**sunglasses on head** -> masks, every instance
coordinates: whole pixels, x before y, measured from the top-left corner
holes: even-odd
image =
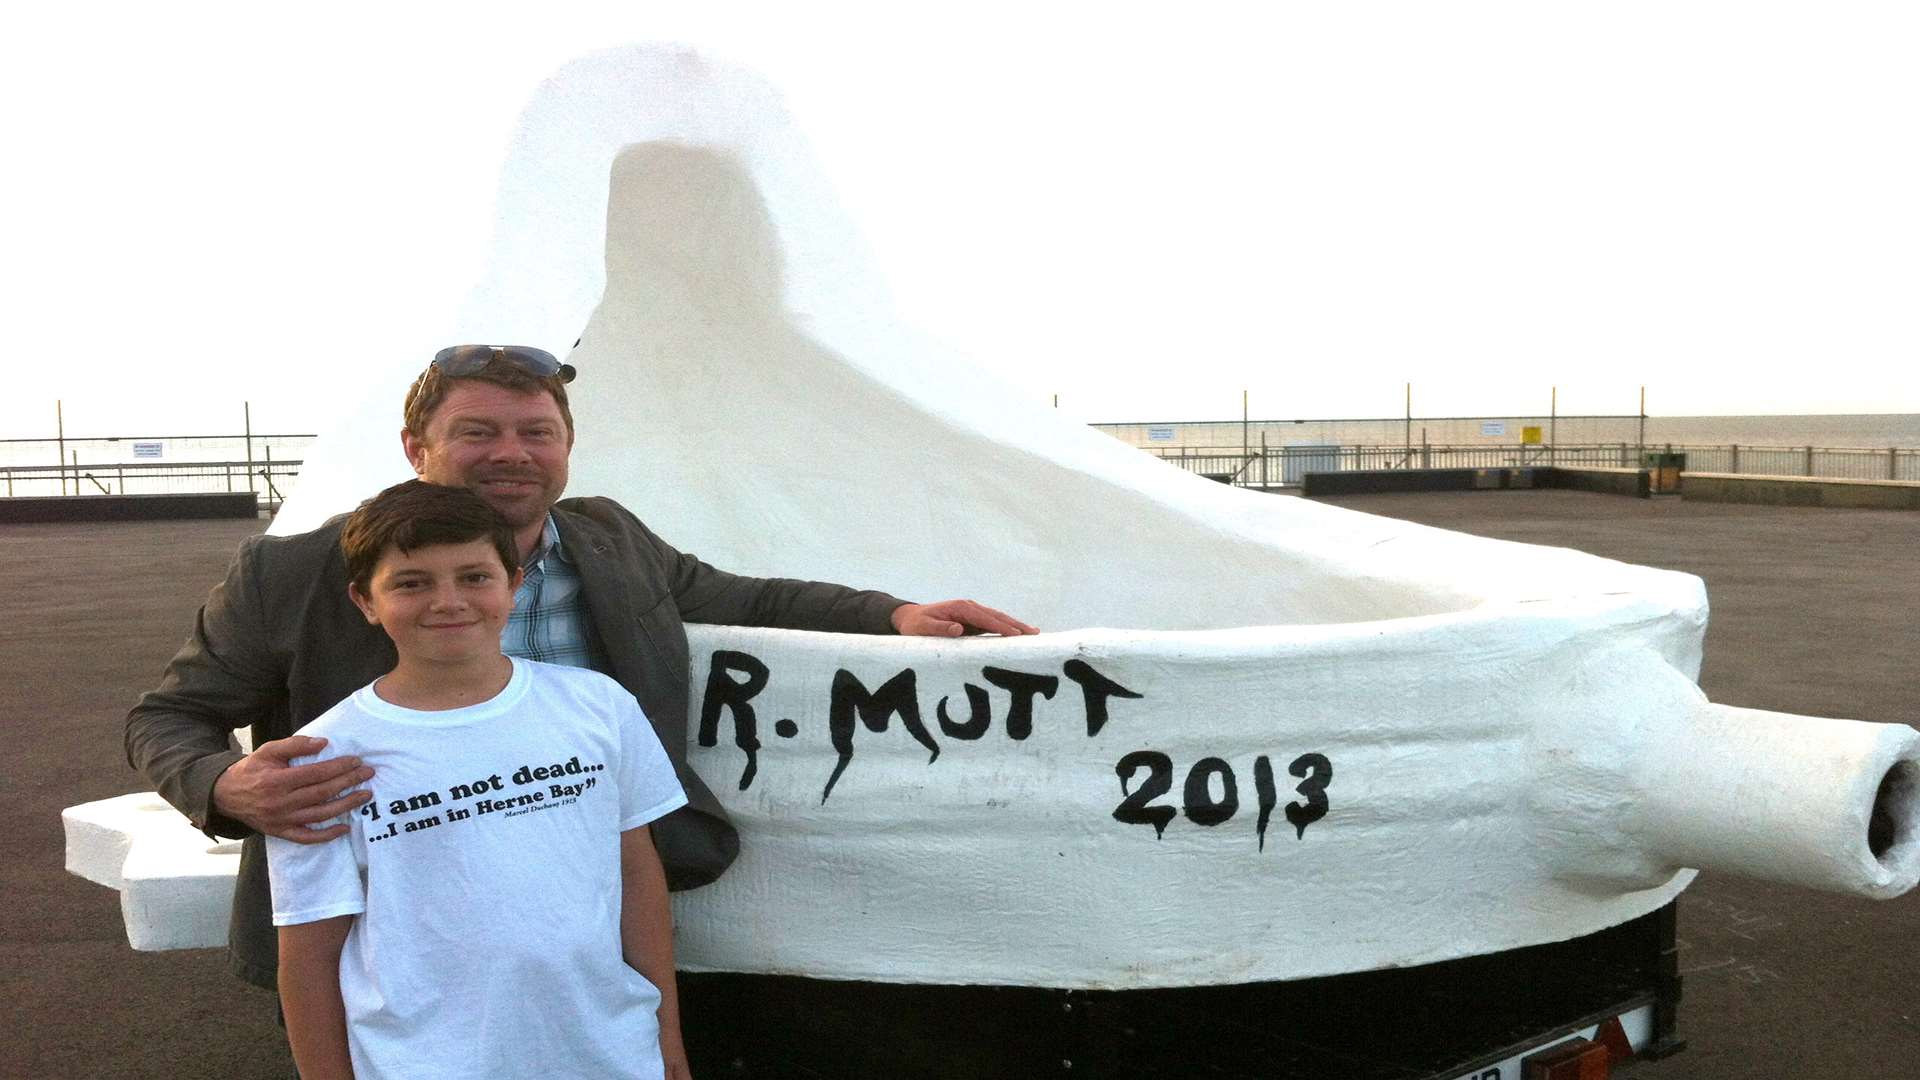
[[[476,344],[448,346],[435,354],[431,364],[449,377],[473,376],[498,358],[534,376],[543,378],[557,376],[562,383],[571,383],[576,373],[572,365],[562,363],[546,350],[524,346],[495,346]]]

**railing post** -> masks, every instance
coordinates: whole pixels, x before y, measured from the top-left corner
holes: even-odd
[[[1898,476],[1897,463],[1898,449],[1890,446],[1889,451],[1889,459],[1888,480],[1897,480]]]
[[[1557,430],[1557,386],[1552,389],[1550,420],[1548,435],[1548,460],[1550,465],[1556,464]]]
[[[247,473],[250,491],[255,490],[253,480],[254,464],[250,415],[250,402],[243,402],[243,410],[247,467]]]
[[[1738,443],[1730,445],[1731,455],[1729,472],[1736,474],[1740,472],[1740,449]]]
[[[1810,445],[1805,448],[1805,458],[1804,475],[1811,478],[1814,474],[1814,447]]]
[[[125,484],[124,463],[116,466],[116,470],[121,496],[126,495]]]

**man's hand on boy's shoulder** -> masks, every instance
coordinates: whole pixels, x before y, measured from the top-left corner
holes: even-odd
[[[260,833],[299,843],[322,843],[344,834],[349,828],[345,823],[318,830],[308,827],[349,812],[373,798],[370,790],[348,791],[374,775],[357,757],[344,757],[292,766],[292,759],[314,755],[326,746],[326,739],[297,735],[265,743],[225,770],[215,782],[212,795],[217,812]]]

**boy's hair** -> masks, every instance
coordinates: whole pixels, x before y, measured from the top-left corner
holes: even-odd
[[[403,414],[405,429],[417,440],[425,441],[428,421],[453,387],[463,381],[483,382],[519,393],[545,392],[553,398],[564,420],[570,445],[575,431],[564,381],[559,375],[543,377],[534,375],[508,360],[495,358],[477,372],[455,376],[445,375],[437,365],[429,365],[411,386],[404,401]]]
[[[380,558],[391,547],[407,553],[426,546],[466,543],[480,538],[490,542],[500,557],[503,569],[509,574],[520,564],[514,529],[493,506],[467,488],[436,484],[416,479],[394,485],[362,503],[349,517],[339,536],[349,581],[364,594]]]

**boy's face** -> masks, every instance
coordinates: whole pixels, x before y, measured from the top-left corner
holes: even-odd
[[[500,636],[511,610],[521,573],[506,571],[494,546],[483,537],[463,543],[425,546],[406,553],[393,546],[383,552],[369,579],[366,591],[350,584],[349,595],[371,624],[380,626],[390,635],[403,662],[460,663],[500,655]]]

